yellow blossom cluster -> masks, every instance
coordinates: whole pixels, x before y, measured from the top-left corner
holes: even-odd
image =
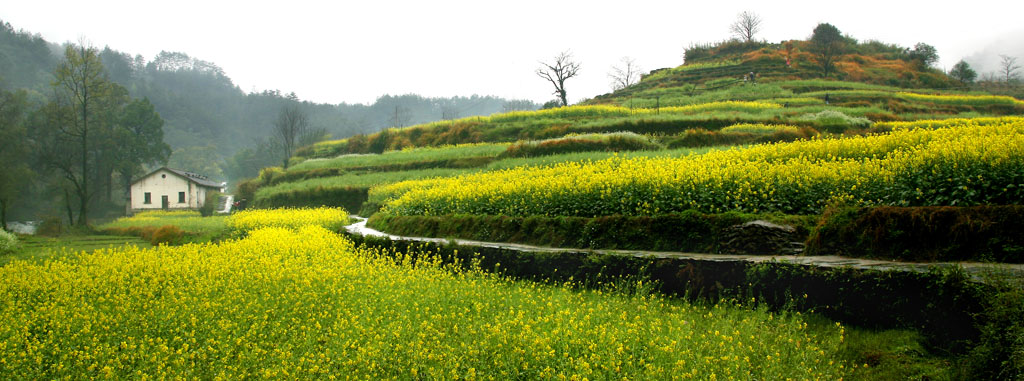
[[[738,133],[769,134],[780,132],[795,133],[799,133],[799,127],[788,125],[773,124],[753,123],[743,123],[739,124],[736,124],[725,127],[719,131],[727,133],[733,132]]]
[[[241,232],[270,227],[279,227],[295,229],[303,226],[312,225],[320,226],[335,231],[348,223],[348,213],[342,208],[319,207],[321,208],[296,208],[274,209],[251,209],[232,214],[227,221],[229,228],[237,232]]]
[[[1020,106],[1024,106],[1024,101],[1008,96],[996,95],[975,95],[953,94],[924,94],[905,92],[900,92],[895,95],[904,99],[937,103],[948,104],[988,105],[993,104],[1000,104]]]

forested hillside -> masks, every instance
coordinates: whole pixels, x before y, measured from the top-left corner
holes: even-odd
[[[279,111],[287,105],[298,105],[308,116],[311,128],[320,133],[318,137],[342,138],[358,134],[372,133],[387,127],[396,127],[476,115],[488,115],[500,111],[537,109],[537,105],[527,101],[512,101],[490,96],[428,98],[416,95],[383,95],[372,104],[321,104],[303,101],[295,95],[273,90],[245,93],[218,65],[178,52],[162,52],[151,59],[106,47],[101,52],[101,58],[111,80],[127,89],[132,97],[149,99],[163,119],[165,141],[175,150],[170,159],[170,165],[227,180],[255,176],[259,168],[281,163],[268,139]],[[28,89],[40,99],[49,93],[54,71],[63,51],[62,47],[29,32],[15,29],[10,23],[0,22],[0,87],[8,89]],[[297,65],[293,70],[303,70]]]

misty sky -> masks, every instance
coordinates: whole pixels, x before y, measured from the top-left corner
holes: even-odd
[[[713,42],[729,38],[728,27],[742,10],[754,11],[764,19],[763,30],[757,37],[771,42],[807,38],[816,24],[827,21],[858,40],[876,39],[909,47],[921,41],[936,46],[940,57],[939,67],[948,68],[964,57],[981,72],[993,71],[996,54],[1011,54],[1024,63],[1024,1],[919,2],[889,1],[810,1],[776,2],[758,1],[702,2],[680,1],[478,1],[249,1],[181,0],[172,2],[122,1],[7,1],[0,10],[0,19],[57,43],[84,39],[93,44],[152,59],[160,50],[177,51],[217,64],[246,92],[273,89],[296,93],[301,99],[329,103],[370,103],[379,95],[416,93],[427,96],[488,95],[544,101],[554,99],[550,85],[534,74],[539,62],[569,49],[582,64],[580,75],[566,83],[570,102],[609,92],[608,71],[624,56],[632,57],[646,70],[680,65],[684,49],[692,43]]]

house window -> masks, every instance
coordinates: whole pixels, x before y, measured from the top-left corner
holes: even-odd
[[[149,192],[145,192],[144,195],[144,204],[151,204],[151,193]]]
[[[178,203],[185,203],[185,192],[178,192]]]

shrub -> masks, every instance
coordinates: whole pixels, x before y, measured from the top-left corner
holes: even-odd
[[[289,207],[294,208],[328,206],[342,207],[351,213],[356,213],[367,199],[368,187],[350,186],[317,186],[309,188],[297,189],[269,194],[265,197],[258,198],[252,202],[253,206],[259,208],[282,208]]]
[[[218,205],[220,196],[223,195],[219,192],[207,192],[205,198],[204,203],[199,209],[201,216],[206,217],[212,216]]]
[[[992,260],[1000,262],[1024,263],[1024,238],[1019,234],[1024,227],[1024,205],[1001,206],[947,207],[890,207],[858,208],[831,208],[826,211],[818,225],[812,232],[807,243],[807,253],[814,255],[841,255],[857,257],[875,257],[917,261],[929,261]]]
[[[979,317],[980,338],[968,357],[967,364],[972,378],[982,380],[1019,380],[1024,378],[1024,292],[1019,285],[1011,286],[1003,285],[1002,290],[995,292],[988,299],[983,313]]]
[[[63,222],[60,217],[52,216],[48,216],[43,219],[36,232],[36,235],[42,236],[55,237],[61,235],[64,230]]]
[[[831,110],[826,110],[813,114],[807,114],[796,119],[811,123],[820,130],[835,133],[841,133],[850,128],[866,128],[871,125],[871,121],[866,118],[849,116],[839,111]]]
[[[799,131],[799,127],[795,126],[774,124],[752,123],[740,123],[742,124],[737,124],[726,127],[720,130],[720,132],[727,133],[738,133],[738,132],[755,134],[766,135],[782,131],[787,131],[795,133]]]
[[[684,133],[677,137],[669,139],[666,143],[669,148],[700,147],[705,147],[721,145],[735,145],[750,141],[757,137],[757,135],[745,132],[725,133],[717,131],[711,131],[700,128],[688,130]]]
[[[551,155],[574,152],[601,151],[622,151],[653,150],[662,149],[661,145],[653,141],[648,137],[631,132],[615,132],[617,133],[601,134],[573,135],[560,138],[537,141],[525,141],[510,145],[499,157],[530,157]]]
[[[260,170],[259,176],[259,180],[264,184],[272,184],[275,177],[279,176],[284,174],[284,170],[280,167],[267,167]]]
[[[14,234],[1,229],[0,230],[0,253],[5,253],[11,251],[16,247],[18,243],[18,239]]]
[[[236,193],[236,199],[240,201],[244,200],[250,202],[255,199],[255,193],[263,184],[260,179],[256,178],[257,179],[249,179],[242,181],[237,185]]]
[[[148,234],[150,243],[155,246],[162,244],[169,245],[178,243],[181,238],[184,234],[184,231],[179,227],[172,225],[166,225],[156,229],[150,234]]]

